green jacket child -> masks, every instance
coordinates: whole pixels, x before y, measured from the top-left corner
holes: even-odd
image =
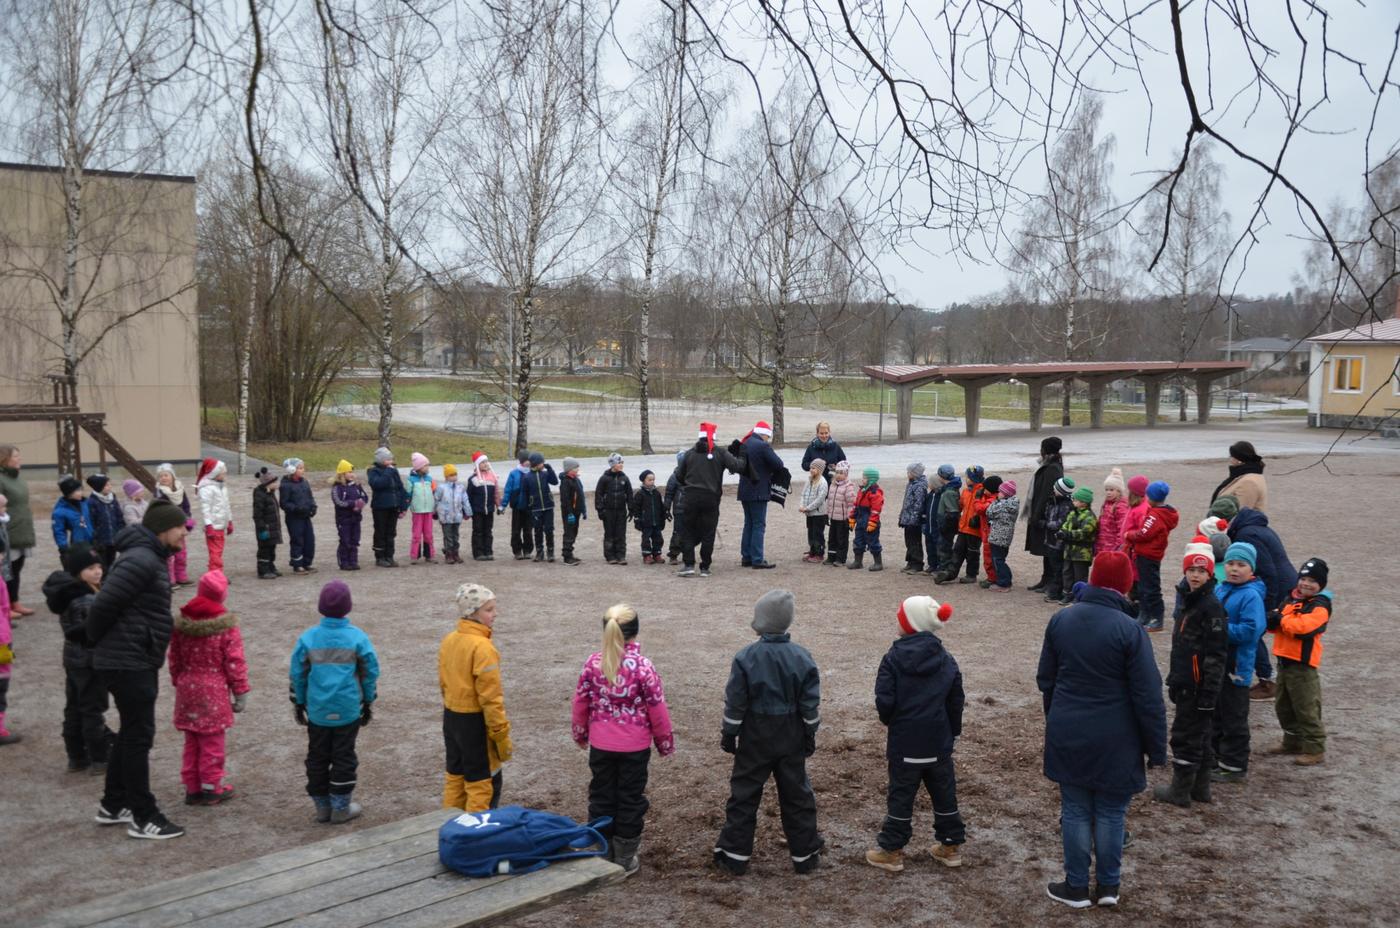
[[[1066,543],[1064,557],[1066,561],[1087,563],[1093,561],[1093,551],[1098,529],[1098,520],[1092,510],[1093,492],[1089,487],[1080,486],[1072,494],[1073,507],[1062,523],[1061,531]]]

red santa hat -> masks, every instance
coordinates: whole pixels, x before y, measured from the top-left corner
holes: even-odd
[[[212,472],[219,462],[213,458],[204,458],[200,463],[197,470],[196,483]]]
[[[703,422],[699,424],[698,438],[707,440],[708,445],[707,449],[708,457],[713,458],[713,452],[715,445],[715,435],[717,431],[717,425],[709,422]]]
[[[770,439],[773,435],[773,428],[765,421],[761,420],[754,425],[750,434],[757,434]]]
[[[897,613],[898,624],[903,634],[913,634],[923,631],[937,632],[950,618],[954,608],[949,604],[940,604],[931,597],[926,595],[909,597],[902,602]]]

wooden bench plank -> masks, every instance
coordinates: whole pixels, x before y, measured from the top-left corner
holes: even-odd
[[[109,895],[84,903],[47,914],[24,924],[30,928],[83,928],[124,916],[134,919],[137,914],[178,900],[245,883],[285,871],[325,861],[344,854],[424,833],[436,834],[437,829],[451,816],[450,810],[435,810],[424,814],[384,825],[346,833],[327,840],[267,855],[224,867]]]
[[[489,891],[492,885],[514,878],[508,877],[474,879],[444,870],[438,875],[376,894],[372,897],[336,905],[309,916],[294,920],[297,928],[360,928],[377,923],[401,913],[415,910],[434,903],[449,902],[464,910],[471,908],[462,898]]]
[[[505,879],[480,892],[473,893],[468,899],[451,899],[440,901],[372,923],[375,928],[459,928],[488,925],[552,905],[566,898],[621,881],[624,877],[623,868],[600,858],[586,858],[559,863],[537,872]]]

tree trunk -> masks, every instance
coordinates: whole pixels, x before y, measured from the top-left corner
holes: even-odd
[[[247,471],[248,417],[250,403],[251,365],[254,329],[257,312],[257,277],[255,269],[253,282],[249,289],[247,316],[240,350],[239,367],[239,390],[236,414],[237,426],[238,474],[243,476]]]
[[[773,435],[773,443],[781,444],[784,439],[785,387],[787,382],[786,363],[787,352],[786,313],[786,305],[778,306],[775,316],[775,321],[771,383],[771,410]]]
[[[518,363],[516,378],[517,395],[515,447],[511,449],[514,455],[528,448],[528,416],[531,390],[533,320],[532,297],[526,296],[521,305],[520,312],[520,340],[516,348]]]
[[[1188,322],[1187,315],[1189,303],[1189,296],[1184,286],[1179,298],[1180,333],[1179,331],[1180,361],[1185,362],[1188,346]],[[1183,380],[1182,388],[1179,393],[1179,422],[1187,422],[1187,391]]]
[[[395,369],[392,338],[394,325],[392,304],[388,288],[388,277],[389,269],[385,267],[379,294],[381,317],[380,321],[379,368],[380,377],[378,439],[380,446],[389,447],[391,426],[393,415],[393,378]]]

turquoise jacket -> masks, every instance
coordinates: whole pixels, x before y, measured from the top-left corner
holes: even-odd
[[[1227,659],[1228,682],[1236,686],[1248,688],[1251,684],[1254,671],[1256,650],[1268,624],[1264,605],[1265,583],[1256,577],[1242,584],[1221,583],[1216,586],[1216,595],[1224,605],[1228,620],[1229,652]]]
[[[306,706],[309,722],[324,727],[338,727],[358,722],[363,706],[373,702],[377,695],[377,681],[380,671],[377,656],[369,637],[345,618],[326,617],[299,637],[290,661],[290,692],[293,703]]]

